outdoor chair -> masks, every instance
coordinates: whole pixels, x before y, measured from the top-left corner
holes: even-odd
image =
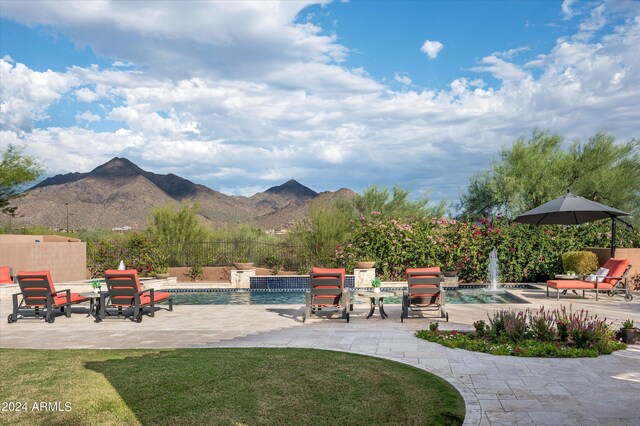
[[[100,311],[98,315],[98,320],[102,321],[107,315],[111,315],[109,308],[115,309],[118,317],[125,316],[125,310],[131,310],[131,319],[139,324],[142,320],[143,308],[149,307],[149,316],[154,317],[156,303],[168,301],[169,305],[168,311],[173,311],[173,300],[171,295],[167,292],[156,291],[153,289],[142,290],[136,269],[130,270],[105,270],[105,279],[107,287],[107,294],[101,298],[100,305]]]
[[[0,284],[11,284],[15,283],[11,275],[11,268],[7,266],[0,266]]]
[[[52,323],[56,320],[53,309],[60,308],[60,313],[65,313],[68,318],[71,314],[71,305],[81,303],[89,300],[77,293],[71,293],[69,289],[65,290],[56,291],[49,271],[21,272],[17,276],[17,280],[20,288],[20,292],[13,295],[13,311],[8,318],[8,323],[15,323],[18,319],[18,314],[19,310],[23,309],[33,310],[35,318],[40,318],[43,309],[45,322]],[[19,296],[23,299],[18,303]]]
[[[553,288],[557,290],[557,301],[561,291],[572,290],[582,290],[584,298],[586,290],[590,290],[595,291],[597,302],[599,291],[607,291],[608,296],[613,296],[621,292],[627,302],[633,300],[629,285],[627,276],[632,266],[627,259],[622,259],[611,258],[602,266],[609,271],[604,277],[596,275],[594,282],[583,280],[549,280],[546,284],[546,290],[547,298],[549,295],[549,288]]]
[[[409,311],[418,312],[434,311],[439,312],[440,317],[448,322],[449,318],[445,305],[445,292],[442,286],[442,275],[439,267],[431,267],[427,268],[410,268],[406,270],[407,286],[407,290],[403,292],[402,304],[401,323],[405,318],[409,318]]]
[[[303,323],[313,314],[320,311],[337,311],[341,313],[341,319],[346,319],[348,324],[350,317],[348,310],[350,303],[350,291],[344,287],[345,275],[345,270],[342,268],[333,269],[325,268],[313,268],[311,275],[310,289],[306,294],[306,301],[305,312],[302,319]]]

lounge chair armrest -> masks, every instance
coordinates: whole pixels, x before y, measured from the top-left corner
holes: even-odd
[[[66,290],[61,290],[51,293],[52,296],[55,296],[59,294],[60,293],[67,293],[67,297],[70,297],[70,289],[64,289]]]
[[[141,295],[146,292],[154,292],[154,289],[152,288],[148,288],[150,289],[143,290],[137,293],[140,295]]]

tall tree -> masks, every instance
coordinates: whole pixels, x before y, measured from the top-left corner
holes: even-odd
[[[462,195],[461,206],[463,214],[473,217],[481,217],[500,211],[512,216],[533,208],[563,194],[569,189],[574,194],[624,210],[636,215],[640,214],[640,162],[639,143],[635,140],[616,145],[614,136],[600,132],[584,143],[576,141],[565,148],[564,138],[534,129],[531,139],[518,138],[511,147],[503,148],[488,170],[476,174],[470,180],[467,194]]]
[[[396,185],[391,193],[387,187],[380,189],[376,185],[366,189],[363,194],[356,197],[351,200],[351,207],[356,216],[360,217],[369,215],[374,211],[382,213],[385,217],[402,218],[428,217],[433,216],[440,217],[444,215],[446,208],[446,204],[442,202],[436,205],[431,205],[428,197],[426,196],[414,201],[409,199],[409,192]],[[342,204],[340,207],[347,210],[350,208]]]
[[[151,236],[155,238],[158,242],[165,244],[176,245],[193,242],[199,242],[203,240],[205,235],[205,227],[201,224],[198,216],[199,206],[197,203],[188,203],[186,202],[181,204],[179,209],[172,205],[156,207],[152,211],[148,230]]]
[[[10,201],[20,196],[26,185],[38,179],[42,173],[42,168],[33,158],[23,155],[20,149],[10,144],[2,153],[2,160],[0,163],[0,212],[13,215],[18,207],[8,205]]]

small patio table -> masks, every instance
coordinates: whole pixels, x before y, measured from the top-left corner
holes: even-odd
[[[93,316],[96,323],[101,321],[99,314],[102,304],[105,303],[105,298],[108,292],[104,291],[98,292],[89,292],[81,293],[80,295],[90,300],[90,307],[89,312],[87,316]]]
[[[384,312],[384,297],[391,297],[395,295],[395,292],[387,292],[359,291],[356,295],[363,297],[368,297],[370,301],[370,311],[366,318],[369,319],[374,313],[376,305],[379,309],[379,312],[381,319],[385,319],[388,315]]]

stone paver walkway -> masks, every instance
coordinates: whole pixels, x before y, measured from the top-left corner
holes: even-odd
[[[440,376],[453,384],[464,397],[467,410],[465,424],[498,425],[505,424],[640,425],[640,346],[593,359],[541,359],[504,357],[447,348],[414,337],[415,330],[429,327],[426,319],[410,319],[403,324],[399,322],[400,306],[385,305],[389,318],[382,321],[376,313],[371,319],[364,319],[368,310],[364,305],[358,305],[349,324],[339,319],[314,318],[301,324],[302,307],[289,305],[217,306],[175,306],[174,312],[159,311],[154,318],[145,317],[142,323],[113,319],[96,324],[84,315],[81,308],[70,318],[60,317],[52,324],[26,319],[10,325],[5,322],[0,323],[0,347],[7,348],[165,348],[190,347],[300,347],[344,351],[375,356],[409,364]],[[617,300],[591,301],[582,299],[572,301],[574,308],[583,306],[614,319],[634,318],[640,324],[640,308],[637,302],[627,303]],[[441,328],[469,328],[472,321],[483,318],[497,306],[493,305],[449,305],[450,318],[461,323],[441,324]],[[542,302],[552,308],[557,302],[541,298],[538,291],[525,294],[533,303],[532,308]],[[1,301],[0,310],[4,322],[10,311],[10,302]]]

